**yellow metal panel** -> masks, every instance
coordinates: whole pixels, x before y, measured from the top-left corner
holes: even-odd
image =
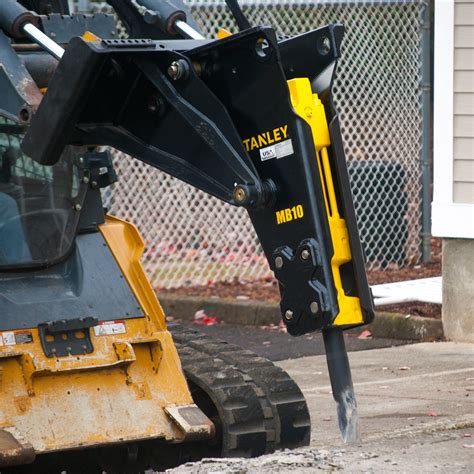
[[[363,316],[359,298],[346,295],[343,288],[340,269],[343,264],[350,262],[352,258],[351,254],[349,236],[345,220],[340,217],[328,150],[331,144],[329,130],[324,107],[317,94],[313,94],[310,83],[309,78],[298,78],[287,81],[294,111],[307,122],[311,128],[315,147],[318,166],[322,184],[324,197],[334,252],[331,262],[333,277],[338,297],[339,313],[334,322],[334,326],[343,326],[363,323]]]
[[[47,359],[43,351],[36,328],[30,328],[34,342],[0,347],[0,428],[13,427],[31,444],[37,453],[141,439],[158,438],[173,441],[183,440],[185,435],[164,410],[170,406],[187,406],[193,404],[171,335],[166,329],[164,314],[140,264],[143,243],[135,227],[118,219],[107,217],[107,221],[100,229],[146,316],[125,320],[126,333],[101,336],[90,330],[94,351],[90,354]]]
[[[111,216],[107,216],[105,224],[100,226],[99,228],[111,251],[128,282],[140,305],[149,319],[153,317],[153,323],[161,330],[166,330],[165,318],[163,310],[157,299],[156,295],[144,271],[140,261],[144,250],[144,243],[136,227],[127,222]]]

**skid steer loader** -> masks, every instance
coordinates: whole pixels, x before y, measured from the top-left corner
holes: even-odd
[[[71,15],[65,0],[2,0],[0,8],[0,472],[136,472],[167,467],[204,456],[256,456],[279,449],[308,445],[310,437],[310,419],[303,395],[289,375],[262,357],[183,327],[166,325],[165,316],[139,261],[145,246],[134,226],[104,212],[100,191],[118,180],[107,147],[116,148],[230,204],[246,208],[280,287],[282,318],[293,336],[322,330],[342,436],[347,441],[357,439],[357,410],[342,330],[371,322],[373,311],[346,168],[337,113],[332,104],[331,87],[343,34],[343,25],[330,25],[290,38],[278,38],[270,26],[251,27],[235,0],[226,0],[241,30],[234,35],[223,31],[216,40],[204,38],[181,0],[108,0],[129,35],[119,39],[113,15]]]

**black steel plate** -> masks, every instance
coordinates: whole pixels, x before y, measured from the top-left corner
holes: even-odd
[[[100,233],[77,235],[75,249],[67,260],[50,268],[26,272],[0,272],[0,331],[29,328],[33,328],[47,321],[70,320],[78,318],[93,317],[101,321],[142,317],[144,314],[103,238]]]

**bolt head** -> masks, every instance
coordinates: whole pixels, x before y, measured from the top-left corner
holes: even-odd
[[[173,81],[177,81],[183,74],[183,69],[181,65],[178,61],[173,61],[168,68],[168,76],[170,76]]]
[[[233,196],[236,202],[242,204],[240,203],[244,203],[247,199],[247,194],[245,189],[241,186],[237,186],[234,188],[233,195]]]
[[[178,79],[179,73],[180,71],[179,64],[175,61],[171,63],[171,64],[168,68],[168,75],[174,80]]]
[[[162,98],[154,94],[148,99],[148,103],[147,105],[150,112],[155,115],[159,115],[163,112],[163,108],[164,104]]]
[[[179,80],[183,80],[188,78],[190,72],[189,69],[189,65],[187,61],[183,59],[178,59],[180,60],[174,61],[170,64],[167,71],[170,78],[176,81]]]
[[[85,176],[82,180],[84,184],[88,184],[89,182],[89,178]]]
[[[315,301],[313,301],[310,305],[310,310],[312,314],[317,314],[319,310],[319,306],[317,302]]]
[[[281,256],[277,256],[275,259],[274,264],[275,262],[275,266],[277,269],[281,269],[283,267],[284,261],[283,263],[283,258]]]
[[[75,206],[75,210],[77,211],[81,211],[82,207],[80,204],[76,204]]]
[[[301,252],[301,256],[302,260],[308,260],[310,258],[311,254],[309,250],[307,249],[303,249]]]
[[[287,320],[292,320],[294,316],[294,312],[291,309],[287,309],[284,314],[284,318]]]
[[[331,50],[331,42],[329,38],[330,37],[325,36],[318,38],[317,44],[317,48],[319,53],[324,56],[328,54]]]

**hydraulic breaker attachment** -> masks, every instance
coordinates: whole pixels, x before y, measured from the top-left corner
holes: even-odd
[[[280,285],[282,316],[290,334],[298,335],[317,330],[323,331],[334,397],[337,403],[340,426],[345,440],[357,440],[357,411],[342,330],[371,322],[374,314],[371,295],[367,280],[337,116],[331,97],[331,88],[343,34],[342,25],[331,25],[288,39],[278,40],[272,28],[254,27],[218,40],[161,40],[141,39],[85,41],[77,37],[69,43],[22,144],[23,151],[41,164],[55,164],[66,144],[85,145],[110,145],[229,203],[246,207],[270,265]]]
[[[356,442],[360,439],[358,414],[357,407],[357,403],[353,386],[350,367],[342,330],[338,328],[323,329],[323,336],[333,396],[337,406],[338,425],[344,442]]]

